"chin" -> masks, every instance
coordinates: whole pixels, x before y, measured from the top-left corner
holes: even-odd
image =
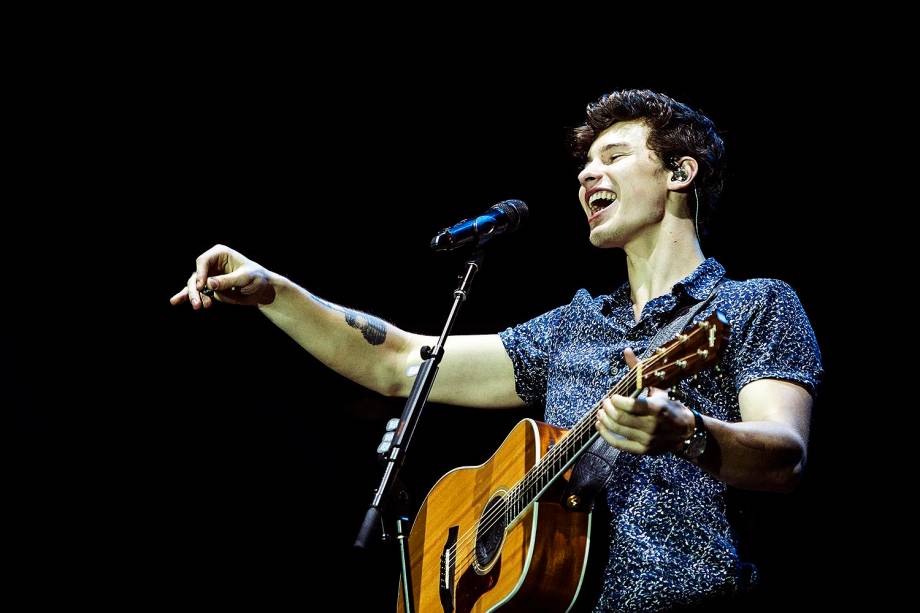
[[[605,232],[600,228],[596,228],[589,231],[589,242],[595,247],[603,249],[622,247],[621,242],[615,234],[613,235],[609,232]]]

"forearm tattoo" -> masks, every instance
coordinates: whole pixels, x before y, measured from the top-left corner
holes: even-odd
[[[311,298],[315,301],[331,309],[344,314],[345,320],[349,326],[360,331],[367,342],[372,345],[379,345],[385,343],[387,332],[387,326],[384,321],[376,317],[350,309],[342,307],[324,300],[310,293]]]

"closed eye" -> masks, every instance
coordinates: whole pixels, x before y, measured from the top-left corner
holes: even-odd
[[[626,154],[614,154],[609,156],[602,156],[603,164],[608,165],[618,158],[622,157]],[[591,161],[590,158],[582,168],[582,171],[590,165]]]

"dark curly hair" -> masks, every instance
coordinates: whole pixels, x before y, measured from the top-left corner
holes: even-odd
[[[640,120],[648,127],[649,133],[647,145],[658,157],[667,169],[676,169],[676,160],[683,156],[689,156],[697,161],[699,169],[694,181],[699,193],[699,207],[700,233],[704,232],[723,187],[724,157],[724,144],[712,121],[703,114],[665,95],[648,90],[622,90],[606,94],[587,107],[585,124],[573,130],[571,136],[572,151],[582,164],[586,161],[588,150],[599,134],[617,122]]]

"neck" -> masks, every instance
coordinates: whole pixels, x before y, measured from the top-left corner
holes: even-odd
[[[695,233],[692,220],[667,216],[647,233],[625,245],[628,273],[632,302],[636,305],[643,305],[648,301],[671,291],[673,285],[693,272],[705,259]]]

